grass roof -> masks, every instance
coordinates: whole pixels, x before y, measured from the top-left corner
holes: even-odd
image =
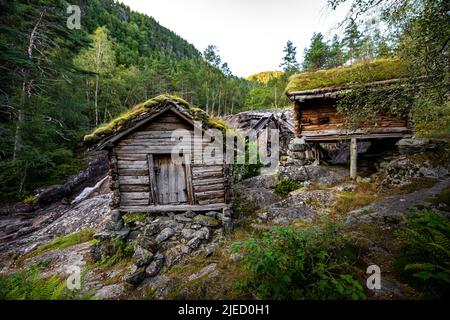
[[[378,81],[408,77],[408,69],[407,65],[404,61],[394,58],[389,59],[379,59],[369,62],[357,63],[352,65],[326,70],[321,70],[313,72],[304,72],[290,76],[285,92],[288,94],[291,92],[309,90],[329,87],[350,86],[354,84],[368,83]]]
[[[96,128],[90,133],[84,136],[84,142],[88,144],[92,144],[114,135],[133,126],[137,122],[157,112],[163,108],[169,103],[176,105],[180,110],[191,115],[195,121],[201,121],[205,129],[214,128],[224,131],[226,129],[226,125],[221,120],[210,117],[206,112],[199,108],[193,106],[178,96],[163,94],[146,101],[135,106],[120,115],[108,123],[102,124]]]

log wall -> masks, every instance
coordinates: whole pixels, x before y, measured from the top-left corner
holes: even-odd
[[[131,133],[117,142],[112,151],[117,162],[118,189],[120,193],[120,208],[132,208],[137,210],[148,211],[148,207],[154,205],[151,187],[151,179],[149,171],[148,155],[152,154],[156,159],[158,155],[170,154],[173,147],[179,145],[179,141],[171,141],[172,131],[178,129],[187,129],[191,134],[191,141],[193,145],[193,128],[191,124],[172,112],[167,112],[150,121],[151,123]],[[190,161],[186,165],[186,187],[192,186],[191,190],[186,190],[189,199],[179,205],[184,208],[188,205],[200,206],[214,204],[224,204],[226,191],[227,179],[224,165],[211,165],[195,164],[193,154],[189,154]]]
[[[297,112],[301,112],[300,116],[296,115],[300,121],[296,129],[301,132],[308,131],[331,130],[341,128],[344,123],[343,117],[337,113],[336,106],[331,104],[327,105],[319,106],[297,106]],[[369,127],[375,123],[381,128],[386,128],[385,132],[389,132],[389,128],[407,127],[407,118],[401,119],[397,119],[383,115],[382,115],[376,119],[368,119],[370,123],[367,127]],[[366,125],[362,122],[359,128],[364,128]]]

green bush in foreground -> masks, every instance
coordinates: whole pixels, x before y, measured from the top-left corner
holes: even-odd
[[[416,289],[422,292],[429,298],[442,298],[450,296],[450,223],[444,216],[437,212],[430,210],[425,210],[416,213],[409,218],[405,227],[397,231],[399,246],[394,263],[395,269],[402,279]]]
[[[263,233],[261,237],[255,237],[242,242],[238,242],[233,245],[233,251],[244,253],[243,263],[245,269],[250,271],[250,277],[238,285],[243,289],[255,293],[258,299],[364,299],[363,286],[348,272],[352,269],[351,262],[356,260],[356,248],[351,245],[350,241],[343,236],[342,227],[326,221],[322,227],[310,227],[299,232],[289,227],[274,227],[271,231]]]

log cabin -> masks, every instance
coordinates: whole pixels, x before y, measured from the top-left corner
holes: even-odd
[[[248,136],[251,138],[256,135],[257,136],[264,135],[267,139],[267,144],[270,145],[270,136],[267,131],[270,130],[278,130],[279,136],[280,155],[283,155],[287,149],[288,145],[294,134],[293,113],[291,107],[283,110],[265,111],[246,111],[231,115],[225,116],[224,119],[230,127],[234,128],[243,136]]]
[[[326,143],[339,143],[343,141],[350,141],[350,177],[355,178],[356,172],[357,143],[364,141],[391,141],[410,137],[413,133],[410,116],[410,112],[405,112],[399,117],[390,116],[388,112],[380,111],[375,119],[359,123],[356,128],[348,128],[342,115],[338,113],[337,106],[339,100],[358,86],[362,86],[369,90],[383,90],[401,84],[408,74],[407,65],[396,59],[380,59],[368,63],[358,64],[334,69],[300,73],[292,76],[286,89],[286,95],[294,104],[295,136],[306,144],[311,146],[315,154],[319,155],[320,145]],[[361,83],[357,78],[364,73],[367,82]]]
[[[110,168],[109,167],[110,187],[113,195],[110,207],[125,212],[149,212],[198,211],[221,210],[230,207],[231,197],[229,182],[229,168],[225,163],[213,164],[198,163],[194,161],[194,146],[194,140],[199,138],[193,134],[195,128],[201,120],[200,134],[200,145],[204,146],[206,140],[201,139],[206,129],[217,129],[222,131],[226,128],[221,122],[211,119],[203,110],[193,107],[181,98],[165,95],[161,95],[136,106],[109,123],[98,128],[83,139],[92,149],[108,151]],[[181,149],[180,155],[183,161],[175,161],[171,155],[175,145],[189,146],[189,149]],[[174,139],[174,130],[184,129],[188,134],[187,144],[180,143],[181,138]]]

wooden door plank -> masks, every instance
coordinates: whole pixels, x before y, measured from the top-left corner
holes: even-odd
[[[185,175],[186,187],[188,202],[191,204],[195,204],[195,196],[193,188],[192,168],[191,165],[191,155],[189,154],[185,154]]]
[[[155,176],[154,163],[153,154],[148,154],[147,157],[148,166],[149,178],[150,191],[149,198],[149,202],[151,201],[154,205],[158,205],[159,204],[158,197],[157,198],[158,192],[157,185]]]
[[[176,203],[177,201],[177,175],[175,171],[176,169],[174,164],[171,160],[167,165],[168,165],[168,179],[166,180],[168,185],[168,198],[169,203]]]

